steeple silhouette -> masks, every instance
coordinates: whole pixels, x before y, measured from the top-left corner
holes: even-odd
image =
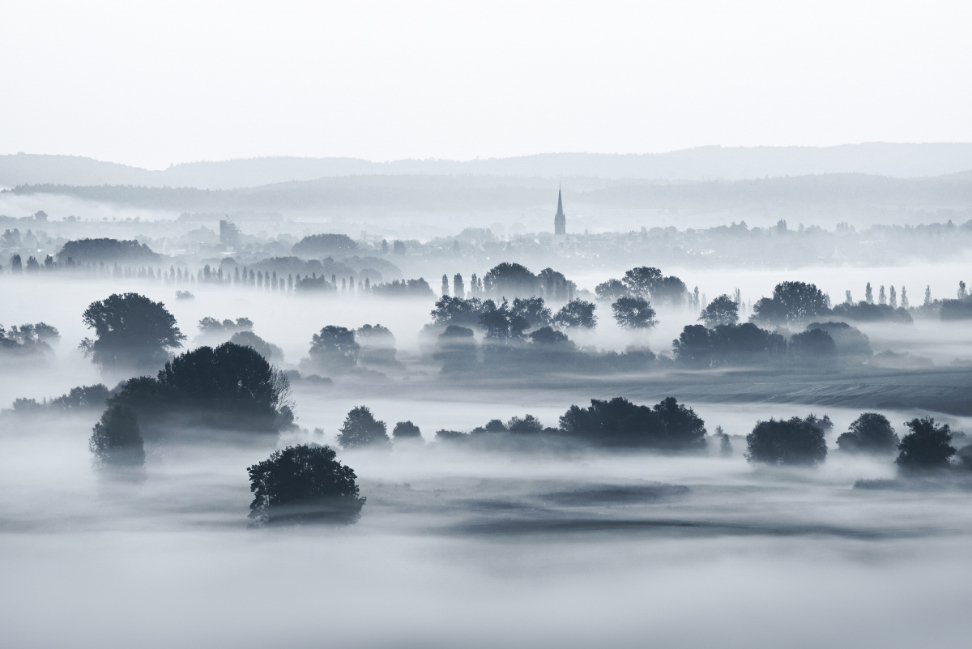
[[[566,235],[566,217],[563,211],[562,200],[562,190],[558,190],[558,203],[557,212],[555,216],[555,235]]]

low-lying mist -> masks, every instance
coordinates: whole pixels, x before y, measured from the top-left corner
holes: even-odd
[[[0,413],[0,619],[6,644],[17,647],[406,646],[729,646],[962,646],[972,566],[966,556],[972,528],[968,478],[957,469],[949,480],[901,481],[892,456],[857,455],[838,450],[836,440],[863,411],[881,413],[902,436],[908,420],[929,415],[951,426],[956,447],[967,444],[972,418],[966,410],[968,370],[954,361],[972,358],[966,323],[917,318],[912,324],[855,323],[874,349],[929,359],[926,368],[693,368],[664,363],[631,373],[448,376],[430,357],[424,330],[435,298],[402,300],[338,294],[298,295],[233,287],[22,274],[0,276],[2,325],[47,322],[61,332],[50,353],[6,358],[0,372],[0,409],[21,398],[37,399],[38,410]],[[283,350],[275,366],[296,373],[289,392],[297,424],[276,434],[185,427],[167,436],[145,436],[145,467],[116,473],[97,465],[88,441],[104,407],[57,409],[43,404],[77,387],[103,383],[110,390],[139,372],[115,368],[102,371],[77,348],[91,333],[80,317],[90,303],[128,290],[164,303],[187,339],[177,353],[229,340],[231,329],[202,333],[199,320],[251,320],[253,334]],[[690,452],[604,447],[557,438],[557,443],[490,445],[436,439],[437,431],[469,432],[492,421],[534,415],[545,428],[556,428],[568,407],[619,396],[647,406],[671,395],[704,420],[708,445]],[[255,526],[248,515],[253,498],[246,469],[295,444],[328,444],[355,473],[365,504],[356,523],[348,525]],[[916,305],[926,284],[936,296],[952,294],[964,266],[927,264],[898,268],[804,268],[798,271],[668,269],[711,299],[738,288],[748,308],[786,278],[814,282],[838,304],[848,287],[862,300],[865,283],[907,285]],[[328,324],[355,329],[380,324],[392,331],[399,366],[309,379],[304,365],[314,335]],[[774,467],[747,461],[747,436],[759,421],[812,415],[829,417],[826,461],[813,467]],[[671,357],[673,340],[700,316],[687,308],[658,307],[658,326],[641,332],[621,328],[610,315],[610,304],[598,303],[598,329],[569,332],[577,347],[622,352],[634,344]],[[348,412],[364,405],[391,430],[397,422],[411,421],[421,429],[422,440],[361,449],[342,448],[338,435]],[[579,290],[589,290],[626,269],[621,267],[571,275]],[[726,434],[732,451],[723,454],[716,427]],[[907,392],[924,395],[920,406],[901,400]],[[194,299],[176,299],[175,291],[187,289]],[[438,269],[425,278],[437,288]]]

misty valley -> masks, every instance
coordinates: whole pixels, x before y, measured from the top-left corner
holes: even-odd
[[[492,226],[439,223],[436,235],[352,234],[324,219],[190,213],[168,219],[125,203],[106,208],[71,202],[71,212],[93,209],[94,216],[0,216],[0,543],[8,621],[53,604],[66,623],[41,628],[11,620],[3,633],[15,646],[72,645],[72,629],[83,629],[85,646],[113,646],[147,629],[139,646],[319,645],[323,636],[337,646],[779,646],[774,639],[799,637],[807,647],[846,643],[846,629],[868,627],[867,646],[935,646],[965,626],[972,514],[972,290],[966,284],[972,224],[951,208],[920,226],[793,224],[780,217],[764,223],[568,232],[560,197],[552,232],[522,232],[501,214]],[[57,193],[18,192],[63,206]]]

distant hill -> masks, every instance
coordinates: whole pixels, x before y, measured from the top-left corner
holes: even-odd
[[[18,187],[11,192],[21,195],[48,194],[145,209],[211,213],[250,211],[301,214],[345,212],[392,213],[431,211],[523,210],[538,207],[550,208],[559,184],[553,179],[470,176],[385,176],[338,177],[233,190],[207,190],[191,188],[154,188],[123,186],[70,186],[42,185]],[[972,210],[972,171],[927,178],[896,178],[859,174],[833,174],[748,180],[722,181],[578,180],[564,185],[564,198],[566,205],[587,205],[607,208],[708,211],[733,210],[757,210],[778,208],[879,210],[918,209]]]
[[[178,164],[163,170],[149,170],[74,156],[22,154],[0,156],[0,186],[56,184],[77,186],[124,185],[152,187],[193,187],[201,189],[227,189],[257,187],[279,183],[361,175],[464,175],[533,178],[581,178],[663,180],[735,180],[818,174],[866,174],[902,178],[936,176],[972,170],[972,143],[904,144],[869,143],[828,147],[703,147],[663,153],[622,155],[577,153],[559,153],[465,161],[435,160],[401,160],[382,163],[350,158],[308,158],[278,157]]]

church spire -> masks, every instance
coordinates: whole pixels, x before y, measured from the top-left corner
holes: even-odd
[[[557,212],[555,216],[555,234],[560,235],[566,235],[566,217],[563,211],[562,198],[562,190],[558,189],[558,203]]]

